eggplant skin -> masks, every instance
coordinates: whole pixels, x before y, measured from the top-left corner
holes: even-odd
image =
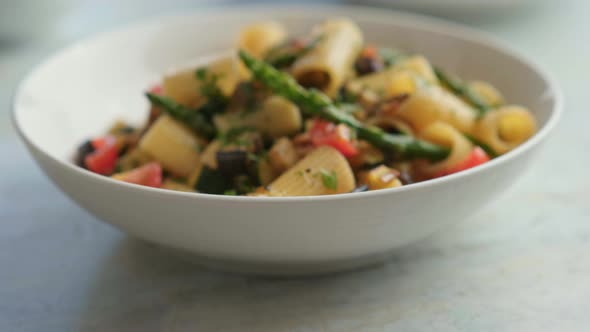
[[[75,164],[81,167],[86,168],[85,161],[86,156],[87,156],[95,151],[95,149],[91,141],[87,140],[82,144],[78,147],[77,152],[75,158]]]
[[[216,154],[217,163],[219,172],[225,176],[231,177],[237,175],[242,174],[246,174],[248,171],[247,165],[248,161],[248,152],[241,150],[232,150],[230,151],[218,151]]]
[[[228,178],[219,172],[219,170],[212,169],[206,166],[202,170],[199,178],[196,184],[195,188],[198,192],[211,194],[215,194],[222,195],[227,190],[231,189],[232,185]]]

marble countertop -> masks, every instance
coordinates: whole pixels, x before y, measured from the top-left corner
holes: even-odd
[[[384,265],[346,274],[302,279],[264,279],[207,271],[149,245],[127,237],[117,230],[98,221],[66,198],[42,175],[15,136],[8,119],[9,98],[18,79],[35,63],[57,48],[86,35],[143,15],[150,15],[162,9],[152,0],[145,7],[134,1],[116,11],[101,10],[87,0],[62,18],[56,30],[27,43],[0,43],[0,104],[4,110],[0,118],[0,309],[0,331],[406,331],[561,331],[589,331],[590,324],[590,179],[588,175],[590,132],[590,112],[587,101],[590,66],[589,19],[590,1],[566,1],[525,11],[486,18],[467,19],[472,25],[492,33],[533,57],[555,74],[564,89],[567,107],[564,117],[535,164],[510,192],[474,216],[427,239],[400,250]],[[181,8],[198,6],[196,2],[176,1]]]

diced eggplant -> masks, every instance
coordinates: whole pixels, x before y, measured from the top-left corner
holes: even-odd
[[[241,150],[232,150],[230,151],[218,151],[216,154],[217,163],[218,167],[218,171],[225,176],[230,177],[241,174],[245,174],[248,170],[247,166],[248,160],[248,152]]]
[[[219,171],[205,166],[201,172],[195,188],[198,192],[212,194],[217,194],[221,195],[227,190],[232,189],[232,184],[229,178],[225,176]]]
[[[85,160],[86,156],[94,152],[95,150],[91,140],[87,140],[82,144],[78,147],[77,152],[75,158],[75,163],[79,166],[85,168],[86,168],[84,160]]]

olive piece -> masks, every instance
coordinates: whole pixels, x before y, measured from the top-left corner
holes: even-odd
[[[75,163],[79,166],[85,168],[86,168],[85,161],[84,161],[86,157],[87,156],[95,151],[95,149],[92,143],[92,141],[88,140],[85,141],[85,142],[78,147],[77,152],[75,158]]]
[[[384,65],[380,59],[373,57],[359,57],[355,62],[355,70],[359,76],[366,75],[375,72],[381,71],[384,67]]]

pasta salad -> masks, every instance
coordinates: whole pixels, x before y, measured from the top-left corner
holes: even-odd
[[[237,36],[236,51],[196,68],[189,68],[167,75],[145,94],[151,106],[145,123],[137,127],[118,121],[105,135],[88,140],[78,147],[74,162],[90,171],[130,183],[173,190],[225,195],[269,196],[274,197],[327,195],[393,188],[452,174],[480,165],[517,147],[537,132],[535,119],[525,107],[506,103],[501,93],[488,82],[463,80],[432,64],[425,56],[368,43],[356,23],[346,18],[334,18],[320,23],[306,36],[290,36],[279,22],[261,22],[244,27]]]

